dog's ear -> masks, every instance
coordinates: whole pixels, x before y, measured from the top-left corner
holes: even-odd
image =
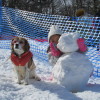
[[[13,39],[12,37],[10,48],[11,46],[11,48],[12,53],[14,51],[13,47],[14,43],[15,42],[13,41],[18,39],[18,37],[14,37]]]
[[[13,44],[14,38],[12,38],[11,43],[11,47]]]
[[[23,48],[25,51],[25,52],[29,51],[30,47],[28,40],[24,39],[25,40],[25,44]]]
[[[13,50],[13,42],[16,37],[15,37],[11,39],[11,44],[10,47],[11,45],[11,50]]]

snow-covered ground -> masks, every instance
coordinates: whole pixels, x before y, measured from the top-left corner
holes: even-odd
[[[14,73],[12,64],[10,60],[6,61],[6,60],[10,55],[10,50],[6,49],[0,49],[0,100],[100,100],[100,85],[97,85],[87,86],[84,91],[75,93],[70,93],[72,92],[67,91],[67,89],[59,85],[55,84],[50,81],[46,81],[50,76],[52,68],[52,66],[50,66],[50,64],[44,61],[40,61],[39,59],[35,58],[34,59],[35,65],[36,63],[37,68],[36,70],[38,75],[42,78],[42,81],[40,81],[30,80],[30,84],[28,85],[20,85],[15,82],[16,78],[15,77],[15,73]],[[45,79],[46,77],[47,79]]]

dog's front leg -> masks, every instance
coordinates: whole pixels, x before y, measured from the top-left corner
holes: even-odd
[[[16,72],[17,78],[17,83],[20,84],[21,84],[21,77],[19,72],[19,68],[18,67],[20,66],[14,66]]]
[[[17,75],[17,79],[18,77],[17,82],[19,84],[21,84],[21,77],[18,73]]]
[[[25,73],[24,84],[27,85],[29,84],[29,70],[30,72],[29,68],[26,67],[25,71],[26,69]]]

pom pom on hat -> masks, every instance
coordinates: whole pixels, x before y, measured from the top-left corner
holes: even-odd
[[[50,30],[48,34],[48,42],[50,38],[50,37],[56,34],[62,35],[63,33],[59,28],[57,25],[52,25],[50,28]]]
[[[77,17],[82,16],[85,14],[85,10],[83,9],[78,9],[75,14]]]

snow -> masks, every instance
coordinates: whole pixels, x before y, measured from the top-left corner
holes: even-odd
[[[78,39],[80,34],[77,32],[74,32],[70,33],[66,33],[62,34],[58,42],[57,46],[59,49],[61,51],[65,53],[73,52],[77,51],[79,47],[78,48],[77,39]]]
[[[86,55],[78,53],[79,52],[72,52],[74,53],[65,54],[60,57],[57,62],[53,69],[53,73],[54,77],[58,84],[60,84],[64,86],[70,91],[77,92],[75,91],[80,91],[84,90],[85,87],[87,83],[91,73],[92,73],[93,69],[92,63],[89,61]]]
[[[12,64],[10,60],[8,60],[6,59],[10,56],[10,52],[12,52],[8,49],[0,49],[0,100],[100,100],[100,85],[93,85],[87,86],[85,90],[81,92],[73,93],[70,92],[65,88],[64,87],[51,82],[51,81],[46,80],[45,78],[49,78],[51,74],[52,66],[48,63],[44,61],[40,61],[39,59],[35,58],[34,57],[34,61],[37,67],[36,71],[38,75],[42,78],[42,81],[40,81],[30,80],[30,84],[28,85],[20,85],[15,82],[16,78],[15,77],[15,73],[14,73]]]
[[[77,92],[75,91],[80,91],[84,90],[84,88],[86,85],[91,74],[93,70],[93,66],[92,63],[84,53],[76,52],[79,48],[77,44],[77,40],[79,37],[79,33],[75,32],[76,33],[72,32],[74,33],[66,33],[62,34],[58,42],[57,46],[60,50],[60,51],[65,53],[59,58],[57,62],[53,68],[53,75],[58,84],[60,84],[64,86],[70,91]],[[83,48],[84,50],[82,43],[81,44],[81,48]]]

